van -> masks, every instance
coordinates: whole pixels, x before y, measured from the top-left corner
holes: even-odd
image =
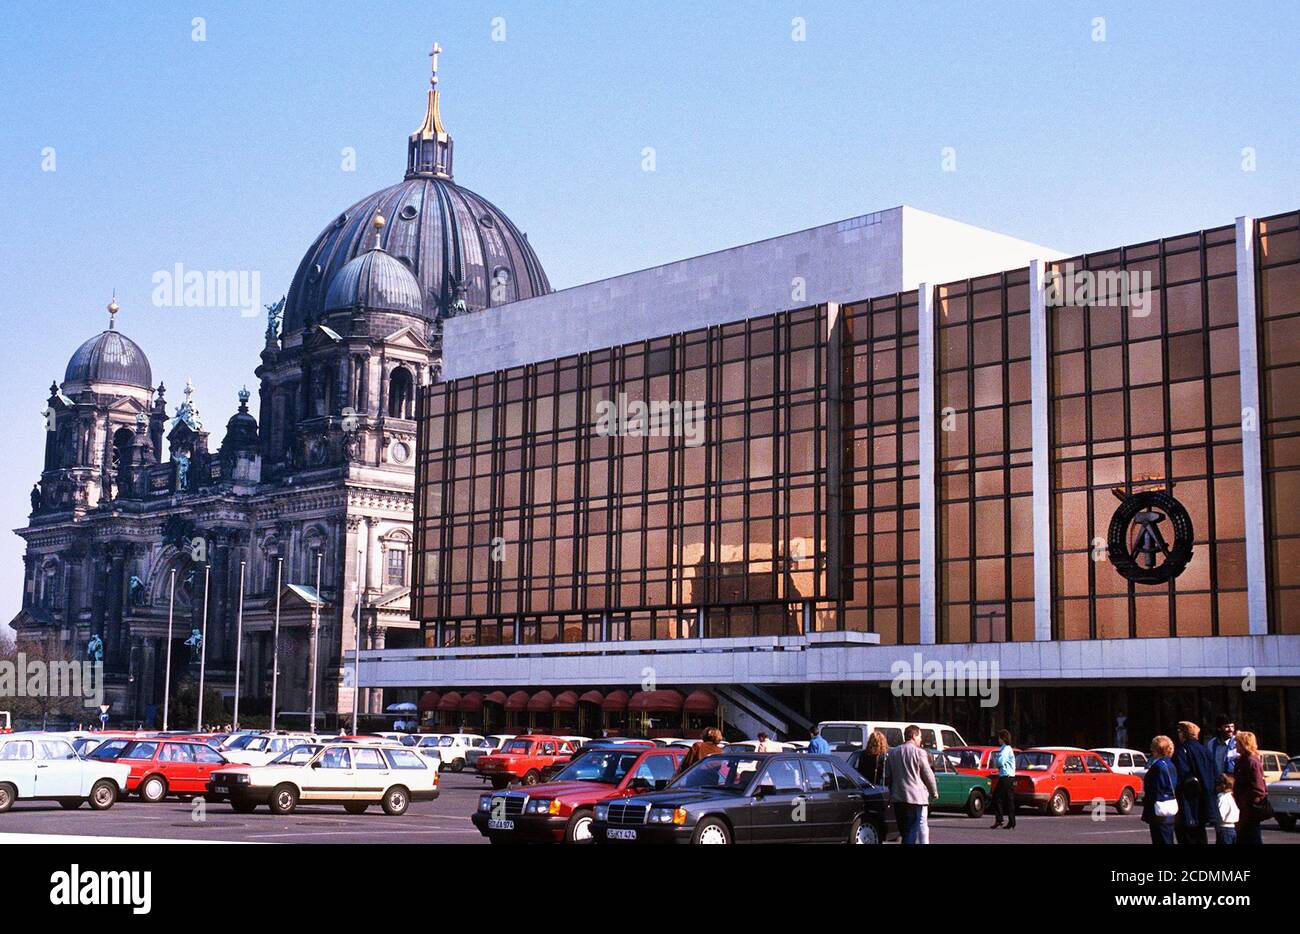
[[[818,726],[820,734],[831,747],[833,752],[845,758],[857,750],[865,748],[867,739],[873,731],[878,730],[883,733],[891,749],[904,742],[903,730],[909,725],[916,724],[921,730],[921,747],[942,751],[950,747],[962,747],[968,745],[958,731],[950,725],[912,721],[857,721],[835,720],[821,722]]]

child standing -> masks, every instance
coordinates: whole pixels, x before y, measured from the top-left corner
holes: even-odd
[[[1225,774],[1219,778],[1217,785],[1218,797],[1218,807],[1220,820],[1216,832],[1216,844],[1232,845],[1236,843],[1236,825],[1240,816],[1239,808],[1233,796],[1234,778],[1233,774]]]

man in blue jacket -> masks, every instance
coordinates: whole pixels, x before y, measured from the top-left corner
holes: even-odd
[[[820,734],[819,728],[814,725],[810,730],[811,736],[808,747],[808,752],[812,754],[828,754],[832,751],[829,744]]]
[[[1217,814],[1217,796],[1216,787],[1218,775],[1213,754],[1199,739],[1199,725],[1183,720],[1177,726],[1178,743],[1172,758],[1177,776],[1177,796],[1179,807],[1175,828],[1178,844],[1206,845],[1207,841],[1207,827],[1214,822]]]

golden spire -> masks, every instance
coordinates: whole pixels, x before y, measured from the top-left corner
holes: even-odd
[[[439,107],[438,77],[437,73],[438,65],[438,57],[444,50],[435,42],[429,55],[432,60],[430,86],[427,96],[426,114],[423,123],[413,134],[411,138],[430,139],[437,139],[445,142],[447,138],[447,133],[441,122]]]
[[[438,87],[438,58],[443,50],[435,41],[429,54],[432,62],[430,84],[427,94],[426,114],[420,127],[410,135],[408,142],[408,178],[417,176],[452,177],[452,140],[440,118],[440,93]]]
[[[372,224],[375,231],[375,240],[374,249],[382,249],[382,231],[386,224],[386,220],[380,212],[376,211],[372,221]]]
[[[110,301],[106,307],[110,315],[110,330],[115,330],[115,316],[119,310],[119,306],[115,299],[115,290],[114,288]]]

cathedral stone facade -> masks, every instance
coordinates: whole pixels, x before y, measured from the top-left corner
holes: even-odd
[[[260,366],[256,417],[245,388],[218,444],[213,443],[190,384],[170,417],[163,383],[156,384],[145,351],[116,327],[117,303],[109,304],[109,328],[79,346],[47,399],[44,470],[33,490],[30,523],[18,532],[26,542],[23,608],[13,622],[20,641],[84,658],[102,656],[114,722],[158,722],[170,654],[172,687],[197,674],[201,656],[207,685],[233,696],[239,657],[241,710],[266,709],[270,699],[276,610],[280,619],[277,711],[305,712],[310,704],[312,610],[319,615],[317,707],[321,712],[350,713],[353,697],[342,653],[353,649],[359,610],[362,649],[421,645],[418,624],[409,618],[417,388],[440,378],[443,319],[549,292],[548,280],[525,235],[493,204],[452,181],[452,140],[440,120],[436,58],[424,121],[409,138],[406,178],[339,212],[306,252],[285,299],[270,308]],[[362,712],[379,709],[376,690],[358,700]],[[198,649],[206,618],[206,646]]]

